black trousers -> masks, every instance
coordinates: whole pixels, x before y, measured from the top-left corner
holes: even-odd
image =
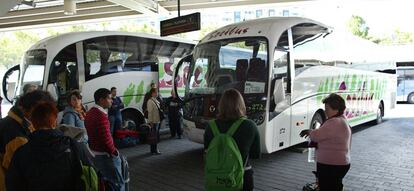
[[[182,135],[181,122],[181,117],[177,116],[169,116],[169,124],[171,136],[174,137],[177,135],[180,136]]]
[[[319,163],[317,163],[317,174],[320,191],[342,191],[343,187],[342,180],[349,170],[350,168],[350,164],[346,165],[330,165]]]
[[[250,170],[246,170],[244,173],[243,187],[243,191],[253,191],[254,186],[253,177],[253,169],[248,169]]]
[[[159,132],[160,128],[160,123],[151,124],[153,125],[153,128],[150,129],[150,131],[156,131],[157,133],[157,137],[158,141],[160,140],[160,136]],[[151,153],[156,153],[158,151],[157,144],[157,143],[153,144],[152,145],[151,143],[150,148]]]

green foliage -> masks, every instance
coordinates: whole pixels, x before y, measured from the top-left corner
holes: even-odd
[[[33,44],[38,41],[39,41],[39,37],[27,32],[20,32],[20,31],[12,34],[8,33],[6,34],[4,33],[0,35],[0,65],[7,67],[5,68],[9,68],[15,65],[20,64],[22,56],[23,56],[25,51]]]
[[[369,33],[369,28],[366,24],[365,20],[361,17],[359,16],[353,15],[348,22],[347,25],[350,32],[355,35],[371,41],[378,44],[388,44],[386,45],[395,44],[413,44],[414,40],[413,39],[413,34],[408,32],[401,31],[401,30],[397,28],[393,33],[391,36],[380,37],[374,36],[370,36]]]
[[[110,22],[104,22],[96,24],[86,25],[77,25],[61,27],[56,27],[44,29],[31,30],[27,31],[18,31],[14,32],[0,33],[0,64],[8,68],[15,65],[20,64],[22,56],[24,55],[24,52],[41,39],[51,36],[56,36],[64,33],[73,32],[96,30],[115,30],[131,32],[139,32],[157,34],[160,32],[147,24],[139,25],[135,22],[128,21],[120,24],[118,28],[113,29]],[[99,55],[93,52],[89,53],[97,55],[89,55],[93,58],[98,58]]]
[[[124,23],[120,26],[119,31],[130,32],[137,32],[144,33],[157,34],[160,32],[147,24],[139,25],[136,23]]]
[[[404,32],[399,29],[396,29],[393,34],[389,37],[382,38],[374,42],[381,44],[385,44],[389,45],[392,44],[413,44],[413,34],[408,32]]]
[[[369,28],[366,24],[365,20],[361,17],[360,16],[352,15],[352,16],[348,22],[347,24],[348,28],[352,34],[353,34],[360,37],[367,39],[369,39],[368,35],[369,29]]]

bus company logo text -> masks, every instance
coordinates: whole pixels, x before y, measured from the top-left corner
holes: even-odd
[[[234,34],[244,34],[248,32],[249,28],[244,28],[233,27],[220,31],[213,32],[209,37],[208,40],[210,40],[217,37],[226,36],[230,36]]]

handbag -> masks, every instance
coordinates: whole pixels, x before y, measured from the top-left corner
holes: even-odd
[[[158,138],[157,131],[154,127],[150,129],[147,136],[146,140],[147,144],[157,144],[158,142]]]

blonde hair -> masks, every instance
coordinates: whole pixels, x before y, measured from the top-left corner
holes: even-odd
[[[246,115],[246,110],[245,103],[242,96],[238,90],[234,89],[227,89],[223,94],[219,102],[218,110],[219,112],[217,116],[218,119],[227,120],[233,120],[238,119],[241,117],[245,117]]]

